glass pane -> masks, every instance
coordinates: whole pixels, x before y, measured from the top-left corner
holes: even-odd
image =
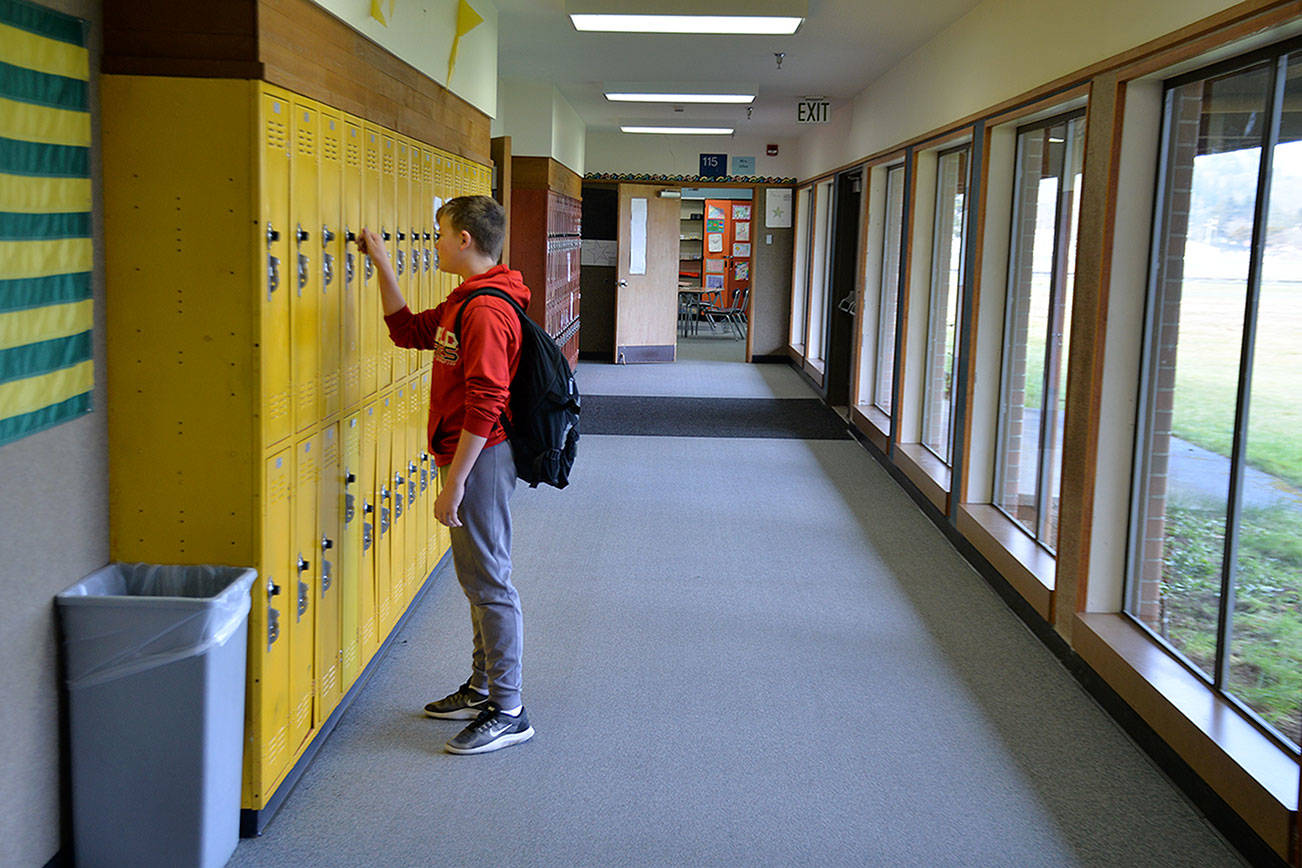
[[[817,364],[823,360],[827,294],[828,290],[828,271],[831,253],[831,227],[833,182],[829,180],[818,184],[814,199],[813,213],[814,223],[814,236],[812,252],[812,266],[809,281],[809,317],[807,327],[806,358]]]
[[[1256,327],[1239,532],[1235,581],[1235,603],[1227,689],[1293,742],[1302,742],[1302,436],[1302,402],[1296,381],[1302,369],[1302,284],[1298,278],[1302,271],[1302,67],[1295,71],[1291,57],[1280,142],[1274,150],[1269,213]]]
[[[1055,409],[1045,428],[1042,450],[1045,454],[1045,476],[1041,491],[1042,515],[1038,538],[1051,549],[1056,550],[1060,509],[1060,489],[1062,462],[1062,441],[1066,409],[1066,388],[1072,303],[1073,299],[1085,138],[1085,119],[1081,117],[1069,121],[1065,134],[1067,149],[1062,211],[1059,228],[1059,262],[1060,286],[1056,295],[1053,316],[1053,335],[1046,364],[1049,371],[1049,380],[1056,396]]]
[[[939,162],[935,223],[933,239],[931,301],[928,320],[922,425],[923,444],[947,464],[951,462],[951,438],[956,342],[958,336],[965,221],[966,186],[968,178],[968,152],[967,148],[940,156]]]
[[[892,410],[892,391],[894,368],[900,259],[901,251],[905,168],[901,166],[888,170],[882,277],[880,291],[878,329],[876,348],[877,367],[873,403],[889,416]]]
[[[1002,368],[995,497],[993,502],[1034,536],[1036,531],[1041,457],[1041,415],[1047,335],[1057,227],[1058,202],[1064,162],[1066,131],[1065,124],[1024,133],[1018,136],[1017,181]]]
[[[1270,74],[1269,66],[1261,66],[1222,77],[1190,83],[1168,92],[1166,170],[1158,275],[1153,300],[1147,389],[1148,415],[1142,460],[1146,477],[1140,491],[1141,521],[1136,524],[1137,570],[1130,588],[1129,610],[1210,676],[1213,672],[1226,530],[1228,490],[1239,362],[1262,129]]]
[[[789,340],[792,347],[798,351],[803,351],[806,320],[806,311],[807,267],[809,231],[812,222],[810,218],[811,195],[812,187],[807,187],[798,191],[796,208],[797,214],[793,256],[794,263],[792,289],[790,331]]]

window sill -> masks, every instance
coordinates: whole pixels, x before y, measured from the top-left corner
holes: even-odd
[[[992,505],[971,503],[958,506],[957,529],[1033,607],[1046,620],[1051,620],[1051,605],[1056,573],[1056,560],[1049,552],[1037,544],[1010,519]]]
[[[852,423],[882,452],[886,452],[888,448],[891,419],[873,404],[860,404],[851,408]]]
[[[934,505],[944,513],[948,514],[949,491],[951,480],[951,469],[920,443],[898,444],[895,454],[898,466]]]
[[[1265,736],[1191,672],[1174,660],[1126,616],[1114,613],[1081,613],[1076,616],[1072,639],[1075,650],[1215,792],[1282,856],[1288,853],[1291,827],[1297,819],[1299,791],[1299,765],[1294,757]]]

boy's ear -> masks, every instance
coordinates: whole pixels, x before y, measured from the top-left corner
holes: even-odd
[[[474,246],[474,241],[467,230],[462,229],[460,233],[460,249],[467,249]]]

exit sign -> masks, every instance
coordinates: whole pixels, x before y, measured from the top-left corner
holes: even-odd
[[[829,122],[830,112],[830,104],[828,100],[819,98],[805,98],[798,103],[797,118],[797,123],[804,124],[824,124]]]

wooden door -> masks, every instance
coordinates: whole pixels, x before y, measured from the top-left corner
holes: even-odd
[[[618,257],[615,320],[615,363],[673,362],[676,348],[679,198],[658,198],[659,186],[619,185]],[[634,233],[635,217],[640,228]]]

